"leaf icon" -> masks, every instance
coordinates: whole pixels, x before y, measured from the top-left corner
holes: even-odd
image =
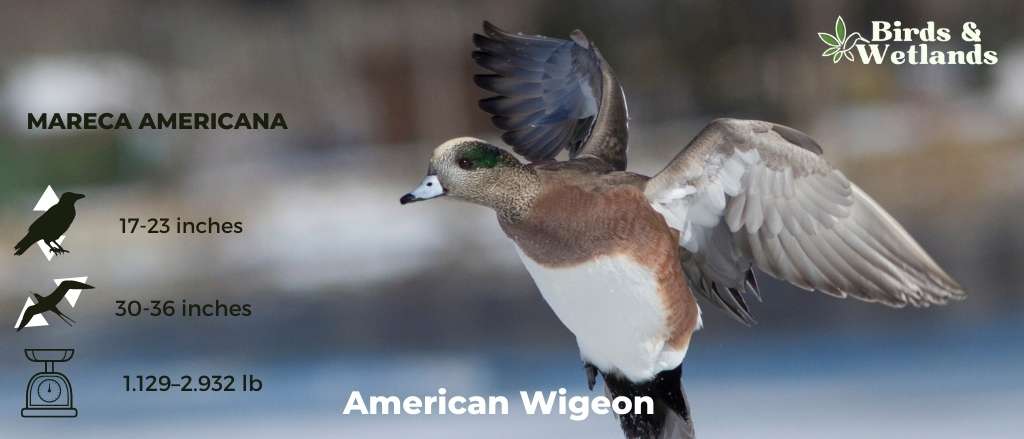
[[[841,46],[841,41],[836,39],[837,38],[829,34],[823,32],[819,32],[818,35],[821,40],[826,44],[830,46]]]
[[[838,16],[835,25],[835,38],[841,42],[845,42],[846,38],[846,27],[845,22],[841,16]]]
[[[844,58],[855,63],[855,58],[852,52],[855,46],[861,43],[869,43],[871,42],[863,38],[859,32],[854,32],[847,35],[847,28],[844,20],[841,16],[837,16],[834,27],[835,33],[834,35],[823,32],[818,33],[819,38],[829,47],[821,55],[825,57],[832,57],[833,63],[837,63]]]

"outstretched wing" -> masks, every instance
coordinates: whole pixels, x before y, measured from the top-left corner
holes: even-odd
[[[56,295],[62,299],[70,290],[94,289],[94,287],[88,284],[82,282],[71,280],[64,280],[59,284],[51,294],[51,296]]]
[[[680,231],[680,245],[700,263],[693,262],[709,280],[743,291],[738,275],[748,269],[751,263],[768,274],[805,289],[821,291],[839,297],[848,296],[892,306],[927,306],[965,298],[966,293],[885,210],[820,156],[822,148],[808,136],[789,127],[761,121],[722,119],[710,123],[668,166],[648,182],[645,193],[654,208],[664,216],[669,225]],[[721,303],[722,296],[711,298]],[[709,291],[698,291],[709,297]]]
[[[553,159],[562,149],[569,149],[571,159],[584,154],[598,158],[620,170],[626,169],[627,115],[623,93],[611,69],[598,50],[580,30],[574,31],[568,40],[506,32],[488,22],[484,22],[484,35],[474,34],[473,40],[477,50],[472,53],[478,65],[494,73],[474,76],[476,85],[499,95],[480,100],[480,107],[492,115],[492,123],[504,132],[502,139],[530,161]]]
[[[34,316],[42,312],[41,306],[37,303],[26,308],[23,316],[16,329],[16,332],[24,329]],[[38,295],[37,298],[38,301]]]

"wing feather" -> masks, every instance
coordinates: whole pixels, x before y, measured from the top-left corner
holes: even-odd
[[[713,261],[716,266],[731,266],[732,272],[744,272],[752,266],[801,288],[893,306],[928,306],[966,298],[966,293],[885,210],[820,156],[821,147],[811,138],[794,129],[766,122],[723,119],[712,122],[662,171],[647,182],[645,192],[653,207],[676,229],[689,231],[680,237],[680,245],[694,254],[694,260]],[[717,290],[698,292],[722,303],[721,290],[740,286],[737,291],[751,292],[743,280],[717,279]],[[731,301],[722,307],[737,316]],[[711,232],[723,229],[724,237]]]
[[[743,212],[745,208],[746,194],[741,193],[732,198],[731,202],[728,207],[726,217],[725,219],[730,231],[735,232],[739,230],[743,225]]]
[[[474,34],[473,41],[476,48],[472,56],[479,66],[493,73],[474,76],[474,81],[480,88],[498,94],[480,101],[480,108],[492,115],[492,123],[504,132],[502,139],[530,161],[552,160],[562,149],[569,149],[570,159],[585,155],[600,159],[618,170],[625,170],[628,135],[625,100],[620,86],[611,69],[598,50],[580,31],[575,31],[569,40],[507,32],[485,21],[483,34]]]

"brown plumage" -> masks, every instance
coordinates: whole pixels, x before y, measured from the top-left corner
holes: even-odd
[[[643,192],[648,177],[633,173],[616,171],[608,172],[600,166],[577,166],[541,165],[527,168],[537,174],[540,188],[527,214],[515,221],[499,219],[501,228],[527,256],[541,265],[556,268],[576,266],[600,256],[625,255],[657,273],[658,292],[671,317],[667,325],[670,331],[669,343],[680,350],[686,348],[697,325],[698,311],[693,295],[689,290],[679,260],[678,235],[650,205]]]

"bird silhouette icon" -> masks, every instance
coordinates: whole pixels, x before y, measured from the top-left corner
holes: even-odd
[[[71,280],[65,280],[59,284],[51,294],[45,297],[38,294],[33,293],[37,303],[27,308],[16,330],[16,332],[24,328],[31,320],[34,316],[48,311],[55,314],[71,327],[75,321],[69,317],[57,308],[57,306],[70,290],[75,290],[94,289],[94,287],[85,283]]]
[[[26,235],[14,247],[16,255],[21,255],[37,241],[43,241],[55,255],[70,252],[63,248],[57,241],[70,227],[76,215],[75,202],[85,196],[81,194],[70,192],[64,192],[58,201],[31,224]]]

